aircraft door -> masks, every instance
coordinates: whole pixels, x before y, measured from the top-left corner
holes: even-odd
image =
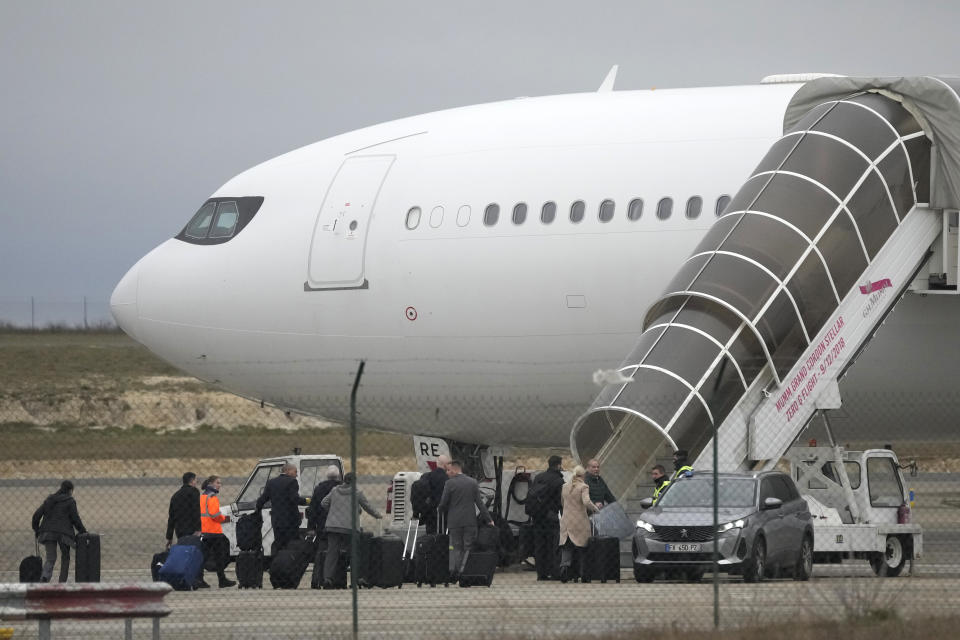
[[[395,158],[393,155],[353,156],[344,161],[331,183],[316,220],[308,260],[308,276],[305,290],[366,288],[367,284],[364,272],[365,248],[368,228],[380,189]]]

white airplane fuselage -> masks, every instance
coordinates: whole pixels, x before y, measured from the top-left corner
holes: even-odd
[[[473,443],[566,446],[573,421],[589,407],[599,389],[591,380],[592,371],[617,367],[640,334],[643,315],[715,219],[717,198],[734,194],[782,131],[783,111],[799,84],[776,84],[741,87],[597,93],[509,101],[423,115],[355,131],[305,147],[258,165],[227,182],[212,197],[262,196],[264,202],[249,224],[226,243],[204,246],[171,238],[139,261],[119,284],[111,302],[118,324],[157,355],[189,373],[238,394],[283,408],[343,420],[348,416],[348,399],[359,360],[367,361],[358,403],[362,425],[393,431],[446,437]],[[605,199],[615,203],[613,219],[601,222],[598,210]],[[657,216],[658,201],[672,198],[672,215],[664,220]],[[547,225],[540,220],[546,202],[556,203],[556,219]],[[688,199],[703,198],[699,217],[685,216]],[[571,205],[580,200],[585,206],[582,222],[570,221]],[[642,216],[628,220],[628,204],[642,197]],[[499,204],[499,221],[485,225],[485,208]],[[527,204],[525,221],[513,222],[514,206]],[[408,213],[413,206],[422,211],[414,229]]]

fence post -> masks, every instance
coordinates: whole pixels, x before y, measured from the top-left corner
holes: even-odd
[[[356,570],[359,565],[358,538],[359,533],[357,487],[359,477],[357,473],[356,400],[357,391],[366,361],[361,360],[359,364],[351,394],[350,405],[350,437],[351,459],[351,470],[354,474],[354,480],[351,486],[351,579],[352,601],[352,627],[354,640],[358,637],[358,583],[359,577]]]
[[[35,322],[35,300],[33,295],[30,299],[31,301],[31,329],[36,329]]]

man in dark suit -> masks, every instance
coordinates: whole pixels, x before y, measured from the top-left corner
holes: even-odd
[[[307,529],[315,532],[318,539],[325,540],[326,536],[325,526],[327,517],[327,511],[322,506],[322,501],[330,492],[335,487],[341,484],[339,467],[332,465],[326,469],[326,480],[317,484],[312,495],[309,506],[306,513],[307,517]]]
[[[176,533],[177,538],[193,535],[200,535],[201,527],[200,493],[196,485],[196,473],[187,472],[182,475],[182,485],[171,498],[169,503],[166,536],[166,548],[169,549],[172,543],[173,534]]]
[[[562,460],[560,456],[554,455],[548,458],[548,470],[538,473],[530,486],[527,499],[527,514],[531,516],[535,563],[539,581],[558,577],[557,562],[557,551],[559,544],[559,513],[561,509],[561,493],[564,481],[561,469]]]
[[[477,481],[462,474],[461,462],[454,460],[448,464],[448,479],[445,484],[439,505],[440,512],[445,512],[450,541],[449,569],[453,582],[458,579],[470,550],[477,536],[477,510],[490,527],[494,524],[482,500]]]
[[[297,538],[301,515],[297,506],[307,504],[307,500],[299,495],[299,484],[297,480],[298,471],[296,465],[285,462],[280,475],[268,481],[265,486],[263,493],[256,502],[256,510],[260,512],[269,502],[271,509],[271,518],[274,540],[271,550],[271,556],[275,557],[279,551],[285,548],[289,542]]]
[[[431,499],[429,505],[429,511],[421,516],[422,523],[426,525],[426,532],[432,533],[442,534],[441,525],[437,518],[437,509],[442,498],[444,487],[448,478],[447,469],[451,461],[448,456],[441,454],[437,459],[437,466],[427,474],[427,479],[430,489]]]

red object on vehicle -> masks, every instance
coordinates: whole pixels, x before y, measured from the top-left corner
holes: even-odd
[[[910,520],[910,507],[906,503],[902,503],[899,507],[897,513],[897,524],[909,524]]]
[[[816,447],[817,445],[817,440],[814,438],[813,438],[809,440],[809,447]]]
[[[393,500],[392,502],[393,486],[392,482],[388,487],[387,492],[386,510],[386,514],[392,514],[392,508]]]

